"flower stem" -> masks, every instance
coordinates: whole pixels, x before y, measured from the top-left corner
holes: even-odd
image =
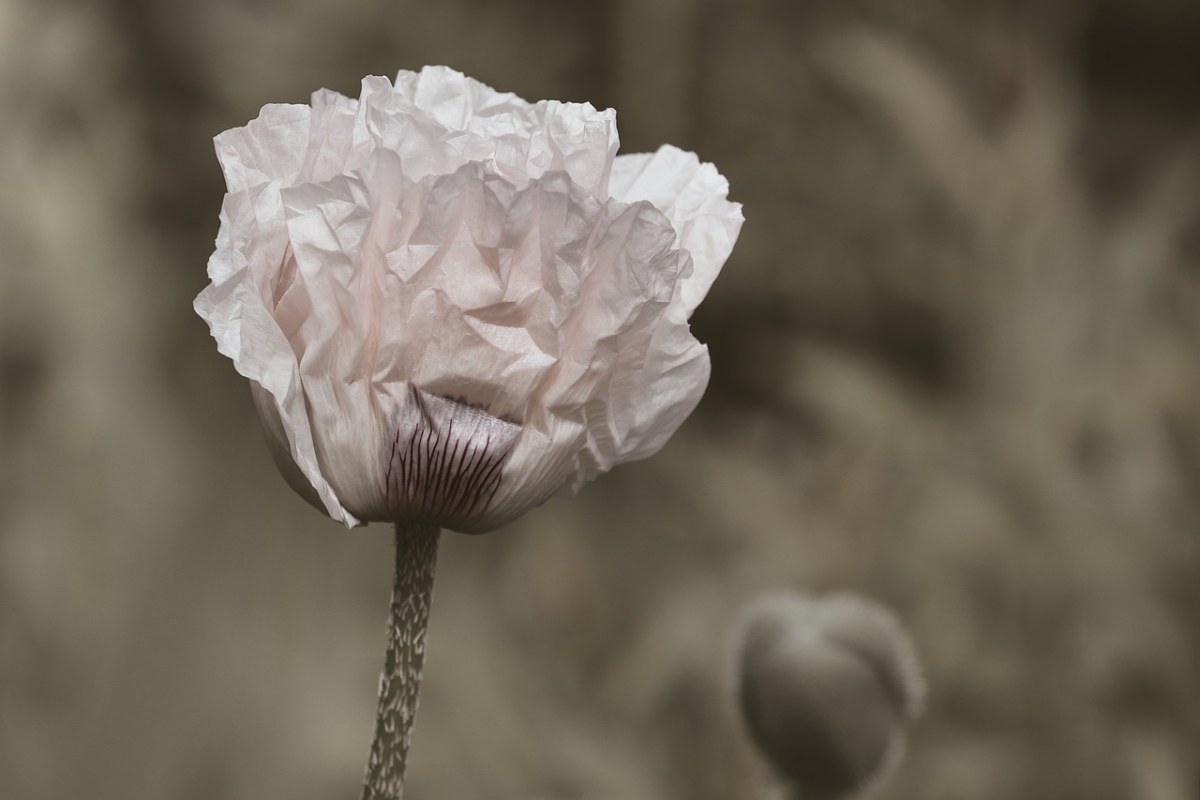
[[[401,800],[411,732],[416,712],[424,659],[426,635],[440,530],[436,525],[417,523],[396,523],[395,576],[388,621],[387,649],[380,684],[374,737],[360,800]]]

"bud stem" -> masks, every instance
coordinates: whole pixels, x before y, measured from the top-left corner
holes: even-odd
[[[388,621],[388,634],[384,668],[381,675],[374,737],[360,800],[401,800],[412,727],[417,709],[424,660],[426,635],[440,530],[437,526],[423,523],[396,523],[395,576]]]

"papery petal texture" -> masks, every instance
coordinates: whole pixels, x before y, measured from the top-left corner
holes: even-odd
[[[273,453],[290,485],[329,515],[351,526],[365,521],[417,519],[464,531],[491,530],[562,489],[569,491],[616,464],[650,455],[662,446],[700,400],[710,372],[707,351],[691,334],[687,322],[728,256],[741,224],[741,207],[726,200],[728,185],[713,167],[671,146],[652,154],[615,157],[618,144],[614,111],[554,101],[530,104],[445,68],[427,68],[395,79],[366,78],[357,101],[322,89],[308,105],[267,105],[255,121],[217,136],[216,148],[228,185],[208,286],[195,301],[223,352],[250,381]]]

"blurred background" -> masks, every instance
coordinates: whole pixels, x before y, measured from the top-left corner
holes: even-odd
[[[880,800],[1195,800],[1200,746],[1200,90],[1200,6],[1187,0],[1020,2],[825,0],[444,0],[438,4],[399,0],[0,0],[0,798],[109,799],[355,798],[368,751],[390,581],[391,530],[379,525],[347,532],[290,493],[269,460],[247,389],[191,310],[212,247],[223,188],[210,137],[254,117],[263,102],[303,102],[322,85],[356,96],[361,76],[446,63],[505,91],[616,107],[625,153],[675,143],[719,165],[748,219],[734,254],[693,324],[713,354],[713,382],[700,408],[661,454],[603,476],[573,500],[553,500],[501,533],[444,537],[423,698],[410,765],[410,798],[723,800],[772,796],[773,778],[746,741],[726,696],[728,630],[745,603],[767,590],[854,591],[888,605],[909,629],[926,666],[930,700],[894,780],[869,795]]]

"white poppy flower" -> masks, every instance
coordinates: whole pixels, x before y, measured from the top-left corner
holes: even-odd
[[[365,79],[358,101],[322,89],[308,105],[269,105],[248,125],[221,133],[214,141],[228,187],[207,287],[194,302],[223,352],[249,381],[277,463],[293,488],[348,527],[367,521],[417,521],[469,532],[492,530],[562,489],[570,492],[616,464],[656,453],[695,407],[710,376],[707,349],[690,334],[688,321],[731,251],[742,223],[741,206],[727,201],[727,180],[693,154],[666,145],[655,153],[615,157],[618,143],[614,111],[555,101],[528,103],[443,67]]]

